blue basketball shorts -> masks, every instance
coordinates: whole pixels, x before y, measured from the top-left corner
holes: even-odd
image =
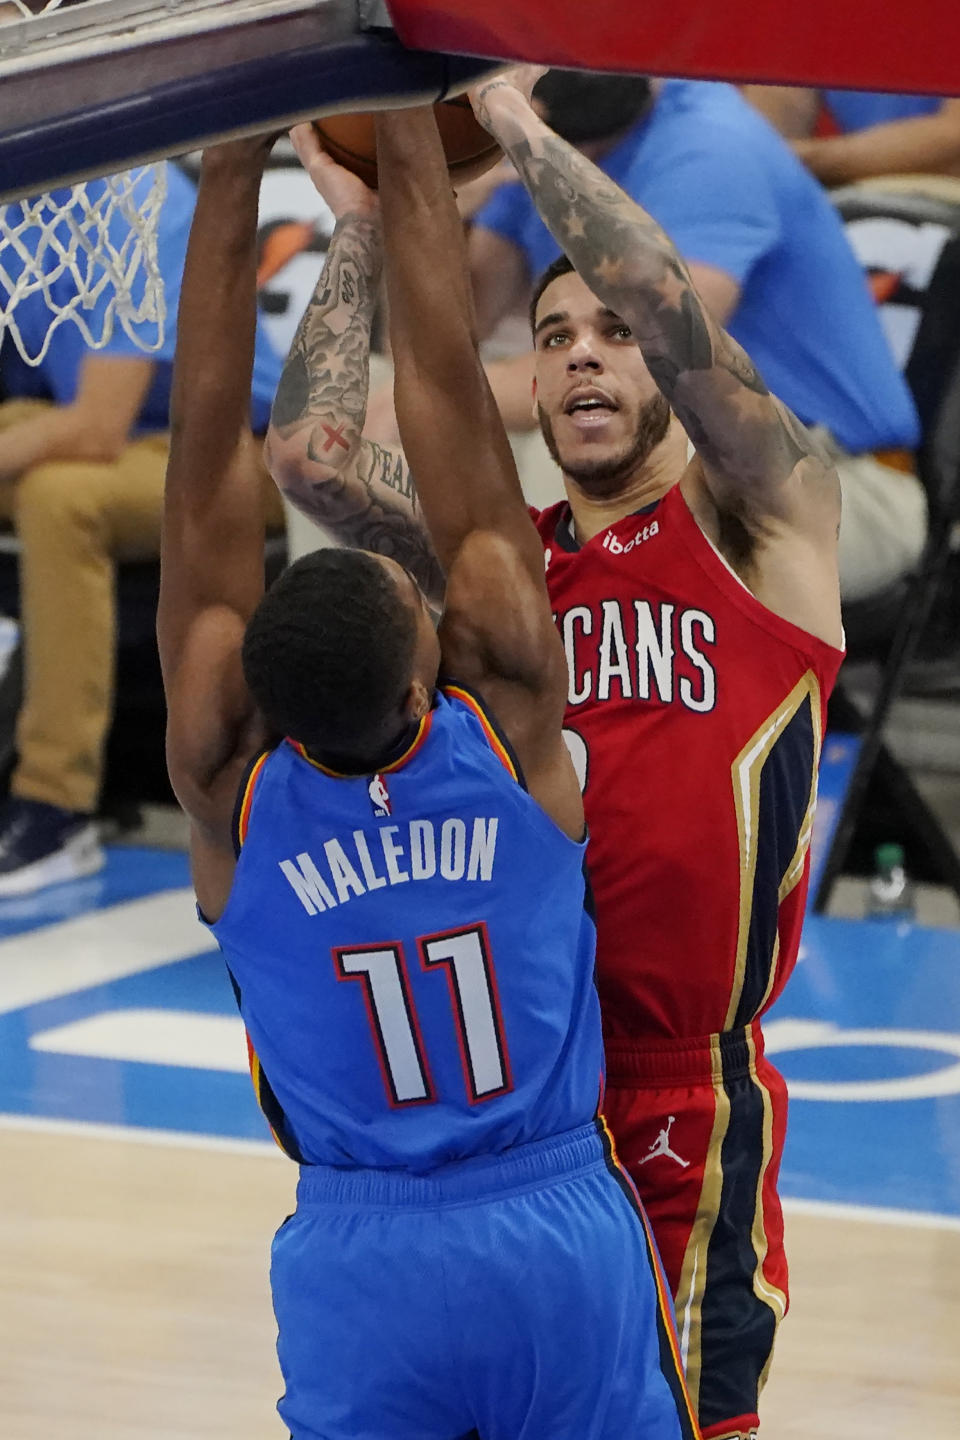
[[[424,1177],[381,1171],[302,1167],[295,1214],[279,1229],[273,1244],[271,1277],[285,1394],[278,1407],[293,1440],[656,1440],[696,1440],[698,1433],[682,1375],[671,1304],[649,1229],[632,1185],[617,1165],[602,1122],[551,1139],[441,1167]]]

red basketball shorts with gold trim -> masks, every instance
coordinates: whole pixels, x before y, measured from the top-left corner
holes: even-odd
[[[758,1425],[757,1402],[769,1368],[777,1326],[787,1307],[787,1270],[777,1183],[786,1123],[786,1084],[764,1055],[758,1022],[747,1028],[692,1040],[633,1044],[608,1040],[605,1113],[621,1162],[635,1182],[650,1220],[676,1304],[678,1329],[691,1395],[706,1440],[749,1434]]]

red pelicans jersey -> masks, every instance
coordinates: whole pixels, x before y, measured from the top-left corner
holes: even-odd
[[[826,701],[843,654],[771,612],[753,596],[703,534],[677,486],[654,507],[625,518],[577,548],[564,501],[535,517],[545,548],[547,585],[570,667],[566,736],[583,785],[590,836],[589,862],[598,920],[598,982],[608,1039],[638,1041],[703,1036],[747,1025],[777,998],[797,957],[808,880],[808,853]]]

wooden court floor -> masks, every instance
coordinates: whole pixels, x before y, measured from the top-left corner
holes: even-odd
[[[296,1170],[277,1153],[109,1138],[7,1125],[0,1128],[0,1432],[4,1440],[282,1440],[283,1432],[273,1408],[279,1385],[267,1281],[267,1254],[272,1231],[291,1207]],[[960,1420],[960,1230],[790,1214],[787,1235],[792,1267],[793,1308],[781,1332],[778,1353],[763,1405],[763,1440],[872,1440],[916,1436],[928,1440],[959,1440]]]

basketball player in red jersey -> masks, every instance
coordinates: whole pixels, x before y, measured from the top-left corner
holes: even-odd
[[[599,933],[598,976],[607,1040],[607,1118],[648,1209],[673,1289],[690,1384],[708,1440],[751,1435],[788,1286],[776,1185],[786,1117],[786,1086],[764,1056],[759,1017],[778,996],[796,959],[807,883],[807,860],[825,703],[843,653],[837,563],[839,481],[806,429],[765,387],[747,355],[708,315],[668,237],[617,186],[537,119],[527,100],[538,71],[528,69],[489,80],[473,97],[478,116],[508,152],[570,264],[552,267],[533,298],[537,406],[545,437],[564,475],[567,500],[539,515],[549,590],[569,660],[568,734],[585,792]],[[429,585],[432,556],[422,543],[415,498],[402,456],[361,439],[367,353],[379,264],[368,194],[301,133],[296,144],[318,187],[339,218],[324,274],[294,342],[275,405],[270,451],[274,473],[291,498],[345,541],[395,553]]]

